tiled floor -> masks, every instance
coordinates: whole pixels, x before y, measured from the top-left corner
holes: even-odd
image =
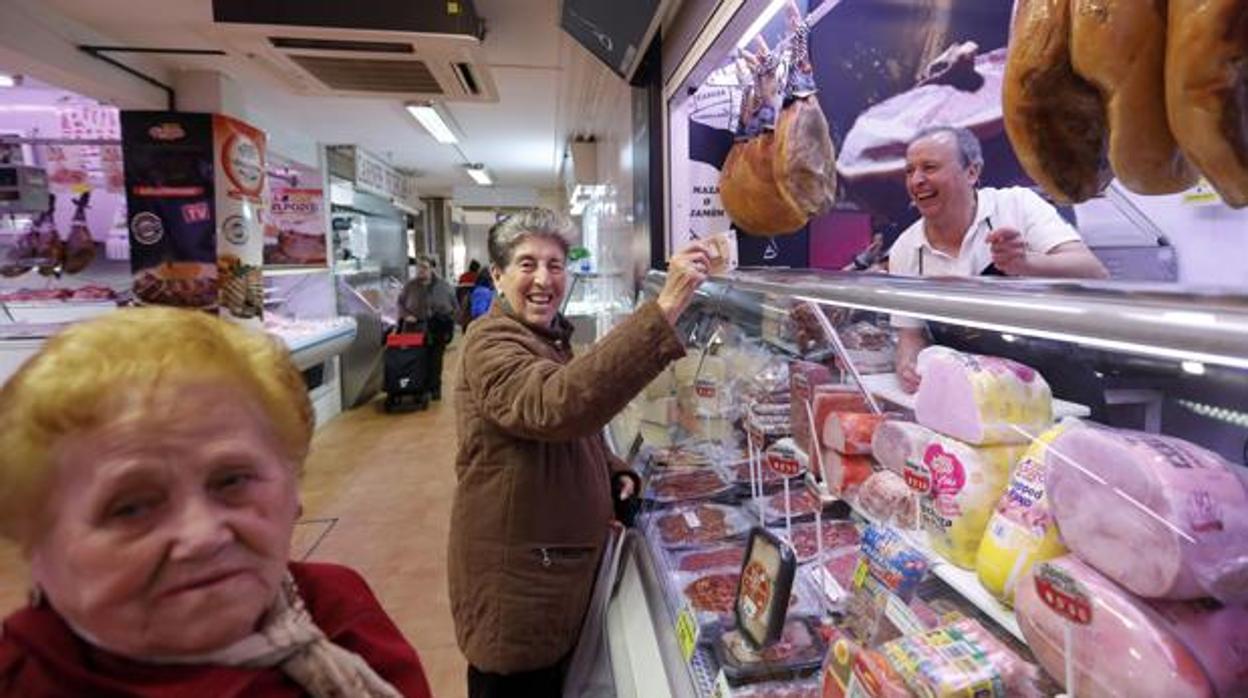
[[[457,698],[465,695],[465,663],[454,641],[446,584],[446,543],[454,482],[455,423],[450,389],[446,400],[425,412],[388,415],[371,405],[344,413],[317,432],[302,483],[304,514],[292,542],[292,558],[339,562],[362,573],[420,656],[436,697]],[[26,601],[26,575],[16,553],[7,547],[0,547],[0,610],[6,613]],[[448,373],[454,370],[456,355],[453,346],[445,359]]]

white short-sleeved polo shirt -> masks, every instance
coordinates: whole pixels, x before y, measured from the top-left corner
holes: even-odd
[[[1079,233],[1058,214],[1056,209],[1030,190],[1022,187],[1011,187],[1002,189],[984,188],[977,190],[976,213],[963,239],[959,253],[955,258],[933,247],[928,241],[923,220],[918,220],[903,232],[890,249],[888,269],[890,274],[909,276],[979,276],[992,264],[992,258],[987,236],[994,229],[1005,227],[1020,230],[1028,250],[1045,254],[1063,243],[1082,240]],[[899,327],[923,327],[923,321],[894,315],[892,325]]]

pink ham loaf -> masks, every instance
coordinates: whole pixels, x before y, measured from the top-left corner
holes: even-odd
[[[886,469],[900,475],[904,475],[907,461],[921,457],[923,450],[932,438],[936,436],[935,432],[914,422],[895,420],[886,420],[878,425],[872,439],[872,455]]]
[[[831,370],[826,365],[805,361],[793,361],[789,364],[791,396],[791,420],[793,437],[799,449],[808,454],[813,453],[811,424],[808,409],[812,408],[817,386],[831,383],[833,379]],[[816,426],[822,422],[815,421]]]
[[[919,353],[917,369],[921,377],[914,408],[916,421],[936,431],[974,445],[1026,443],[1049,427],[1053,420],[1051,391],[1043,377],[1033,369],[1009,359],[958,352],[943,346],[931,346]]]
[[[1248,493],[1239,470],[1212,452],[1177,438],[1091,425],[1087,428],[1067,430],[1054,441],[1048,452],[1047,494],[1062,537],[1073,553],[1111,579],[1144,598],[1190,599],[1211,596],[1227,603],[1248,603]]]
[[[822,423],[822,442],[825,447],[844,454],[864,455],[872,453],[872,441],[876,427],[885,420],[885,415],[866,412],[853,412],[835,411],[828,415]]]
[[[830,383],[816,386],[813,393],[812,404],[814,423],[819,432],[822,442],[822,431],[830,415],[839,412],[868,412],[868,407],[862,395],[849,385]],[[807,417],[803,411],[803,418]]]
[[[1039,573],[1074,581],[1090,612],[1087,624],[1071,623],[1074,664],[1074,686],[1066,686],[1067,693],[1088,698],[1104,696],[1178,696],[1204,698],[1243,696],[1248,689],[1248,609],[1238,606],[1221,606],[1212,602],[1145,602],[1123,589],[1071,555],[1038,564],[1025,574],[1016,591],[1016,609],[1020,627],[1035,657],[1053,678],[1064,682],[1066,652],[1063,632],[1069,620],[1045,603],[1036,588],[1035,576]]]

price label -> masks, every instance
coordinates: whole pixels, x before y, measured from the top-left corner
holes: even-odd
[[[1080,583],[1060,569],[1046,563],[1038,567],[1035,574],[1035,585],[1036,591],[1042,602],[1071,623],[1082,625],[1090,624],[1092,617],[1092,606],[1089,595]]]
[[[731,698],[732,694],[732,690],[727,680],[725,671],[721,668],[716,677],[712,693],[712,698]]]
[[[700,629],[693,610],[686,604],[678,614],[675,627],[676,635],[683,659],[687,663],[691,660],[698,641]]]
[[[869,573],[868,564],[864,558],[860,558],[854,573],[853,580],[853,587],[855,590],[861,588],[865,582]]]
[[[802,465],[795,455],[793,456],[772,452],[766,453],[766,462],[769,468],[774,472],[783,477],[793,477],[799,474],[802,470]]]
[[[694,511],[687,511],[683,513],[683,517],[688,527],[692,529],[700,528],[700,519]]]

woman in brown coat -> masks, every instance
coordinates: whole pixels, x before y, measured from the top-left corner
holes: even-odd
[[[670,362],[685,353],[673,327],[706,276],[709,260],[698,242],[676,254],[670,262],[667,283],[657,300],[644,305],[586,352],[574,357],[570,348],[571,325],[557,312],[565,295],[569,221],[548,210],[536,209],[512,216],[490,230],[489,249],[498,298],[490,312],[472,324],[467,337],[456,395],[458,422],[457,489],[453,506],[449,550],[449,588],[458,642],[469,662],[469,696],[559,696],[568,659],[587,609],[597,565],[614,513],[614,503],[637,494],[637,477],[609,452],[601,429]]]

